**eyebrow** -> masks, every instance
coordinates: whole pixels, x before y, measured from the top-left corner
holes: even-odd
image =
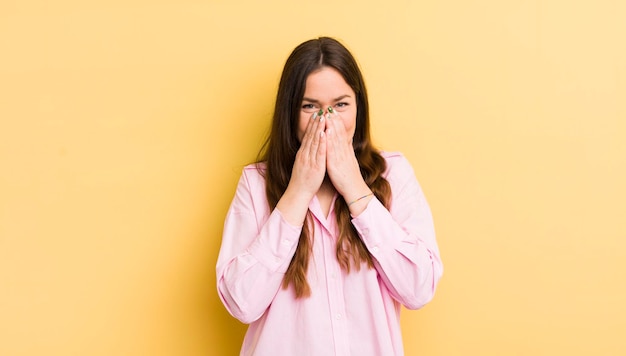
[[[340,96],[332,100],[336,102],[346,98],[348,98],[351,96],[346,94],[341,96]],[[319,101],[318,100],[305,97],[303,97],[303,101],[307,101],[313,103],[319,103]]]

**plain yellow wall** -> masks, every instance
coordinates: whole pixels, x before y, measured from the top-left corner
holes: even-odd
[[[403,151],[412,162],[433,209],[445,272],[434,301],[421,311],[402,313],[406,355],[625,355],[626,351],[626,2],[614,0],[454,1],[371,1],[177,1],[1,1],[0,10],[0,355],[236,355],[246,327],[227,315],[216,295],[215,266],[224,218],[242,166],[254,159],[266,132],[281,68],[292,47],[306,39],[328,34],[345,42],[361,62],[370,92],[374,138],[382,149]]]

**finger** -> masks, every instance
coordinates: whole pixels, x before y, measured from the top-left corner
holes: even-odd
[[[318,164],[323,165],[325,165],[327,157],[326,158],[327,142],[326,135],[324,131],[322,130],[319,135],[319,145],[317,151],[317,157],[316,157]]]
[[[312,161],[315,161],[317,153],[320,143],[320,134],[323,130],[325,125],[325,121],[323,116],[320,116],[313,125],[312,133],[311,142],[309,149],[309,156]]]
[[[338,133],[337,126],[337,121],[341,120],[337,114],[330,114],[330,113],[326,115],[326,122],[327,145],[329,155],[335,155],[340,147],[339,144],[339,138],[337,134]]]
[[[311,118],[308,123],[303,136],[300,149],[303,150],[308,150],[313,136],[313,132],[314,132],[317,120],[317,112],[311,116]]]
[[[344,153],[347,154],[354,151],[353,144],[352,145],[353,138],[348,132],[341,117],[337,114],[332,117],[332,124],[334,135],[336,147]]]
[[[335,133],[335,136],[338,141],[346,142],[348,141],[343,139],[346,137],[346,130],[340,115],[335,111],[334,113],[330,114],[330,119],[332,127]]]

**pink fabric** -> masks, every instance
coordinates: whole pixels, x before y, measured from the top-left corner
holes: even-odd
[[[443,270],[435,237],[430,209],[408,161],[400,153],[383,153],[388,165],[385,175],[392,188],[392,202],[389,211],[374,197],[359,216],[353,218],[352,222],[374,259],[375,269],[369,269],[364,265],[360,270],[347,273],[341,270],[335,256],[335,245],[338,231],[332,207],[328,219],[323,215],[317,197],[311,201],[309,208],[314,217],[313,253],[309,265],[307,278],[312,290],[312,296],[295,300],[292,288],[282,290],[281,283],[285,272],[295,251],[302,226],[289,225],[277,209],[270,211],[266,201],[264,179],[253,164],[245,167],[225,222],[222,244],[217,264],[217,280],[219,296],[229,312],[240,321],[250,324],[241,349],[241,355],[272,356],[336,355],[373,356],[404,355],[399,320],[401,304],[410,309],[418,309],[430,301]]]

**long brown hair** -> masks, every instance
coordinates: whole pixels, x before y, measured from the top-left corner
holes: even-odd
[[[391,198],[390,184],[381,176],[386,168],[385,160],[372,145],[369,129],[369,113],[367,93],[363,78],[355,59],[343,45],[334,39],[326,37],[321,37],[303,43],[296,47],[288,58],[283,70],[279,85],[270,133],[259,154],[259,162],[265,161],[266,194],[270,208],[274,209],[289,184],[296,154],[300,146],[297,133],[300,108],[305,89],[306,80],[311,73],[323,67],[331,67],[338,71],[355,93],[357,106],[356,127],[353,139],[353,145],[363,178],[374,194],[387,208]],[[335,202],[335,212],[340,232],[336,247],[336,257],[342,269],[349,272],[352,266],[359,271],[362,263],[366,263],[369,268],[373,267],[372,258],[351,222],[351,216],[346,202],[341,196]],[[312,249],[312,216],[309,210],[300,236],[297,248],[283,279],[283,289],[293,284],[296,298],[309,296],[311,292],[306,276],[309,259]]]

